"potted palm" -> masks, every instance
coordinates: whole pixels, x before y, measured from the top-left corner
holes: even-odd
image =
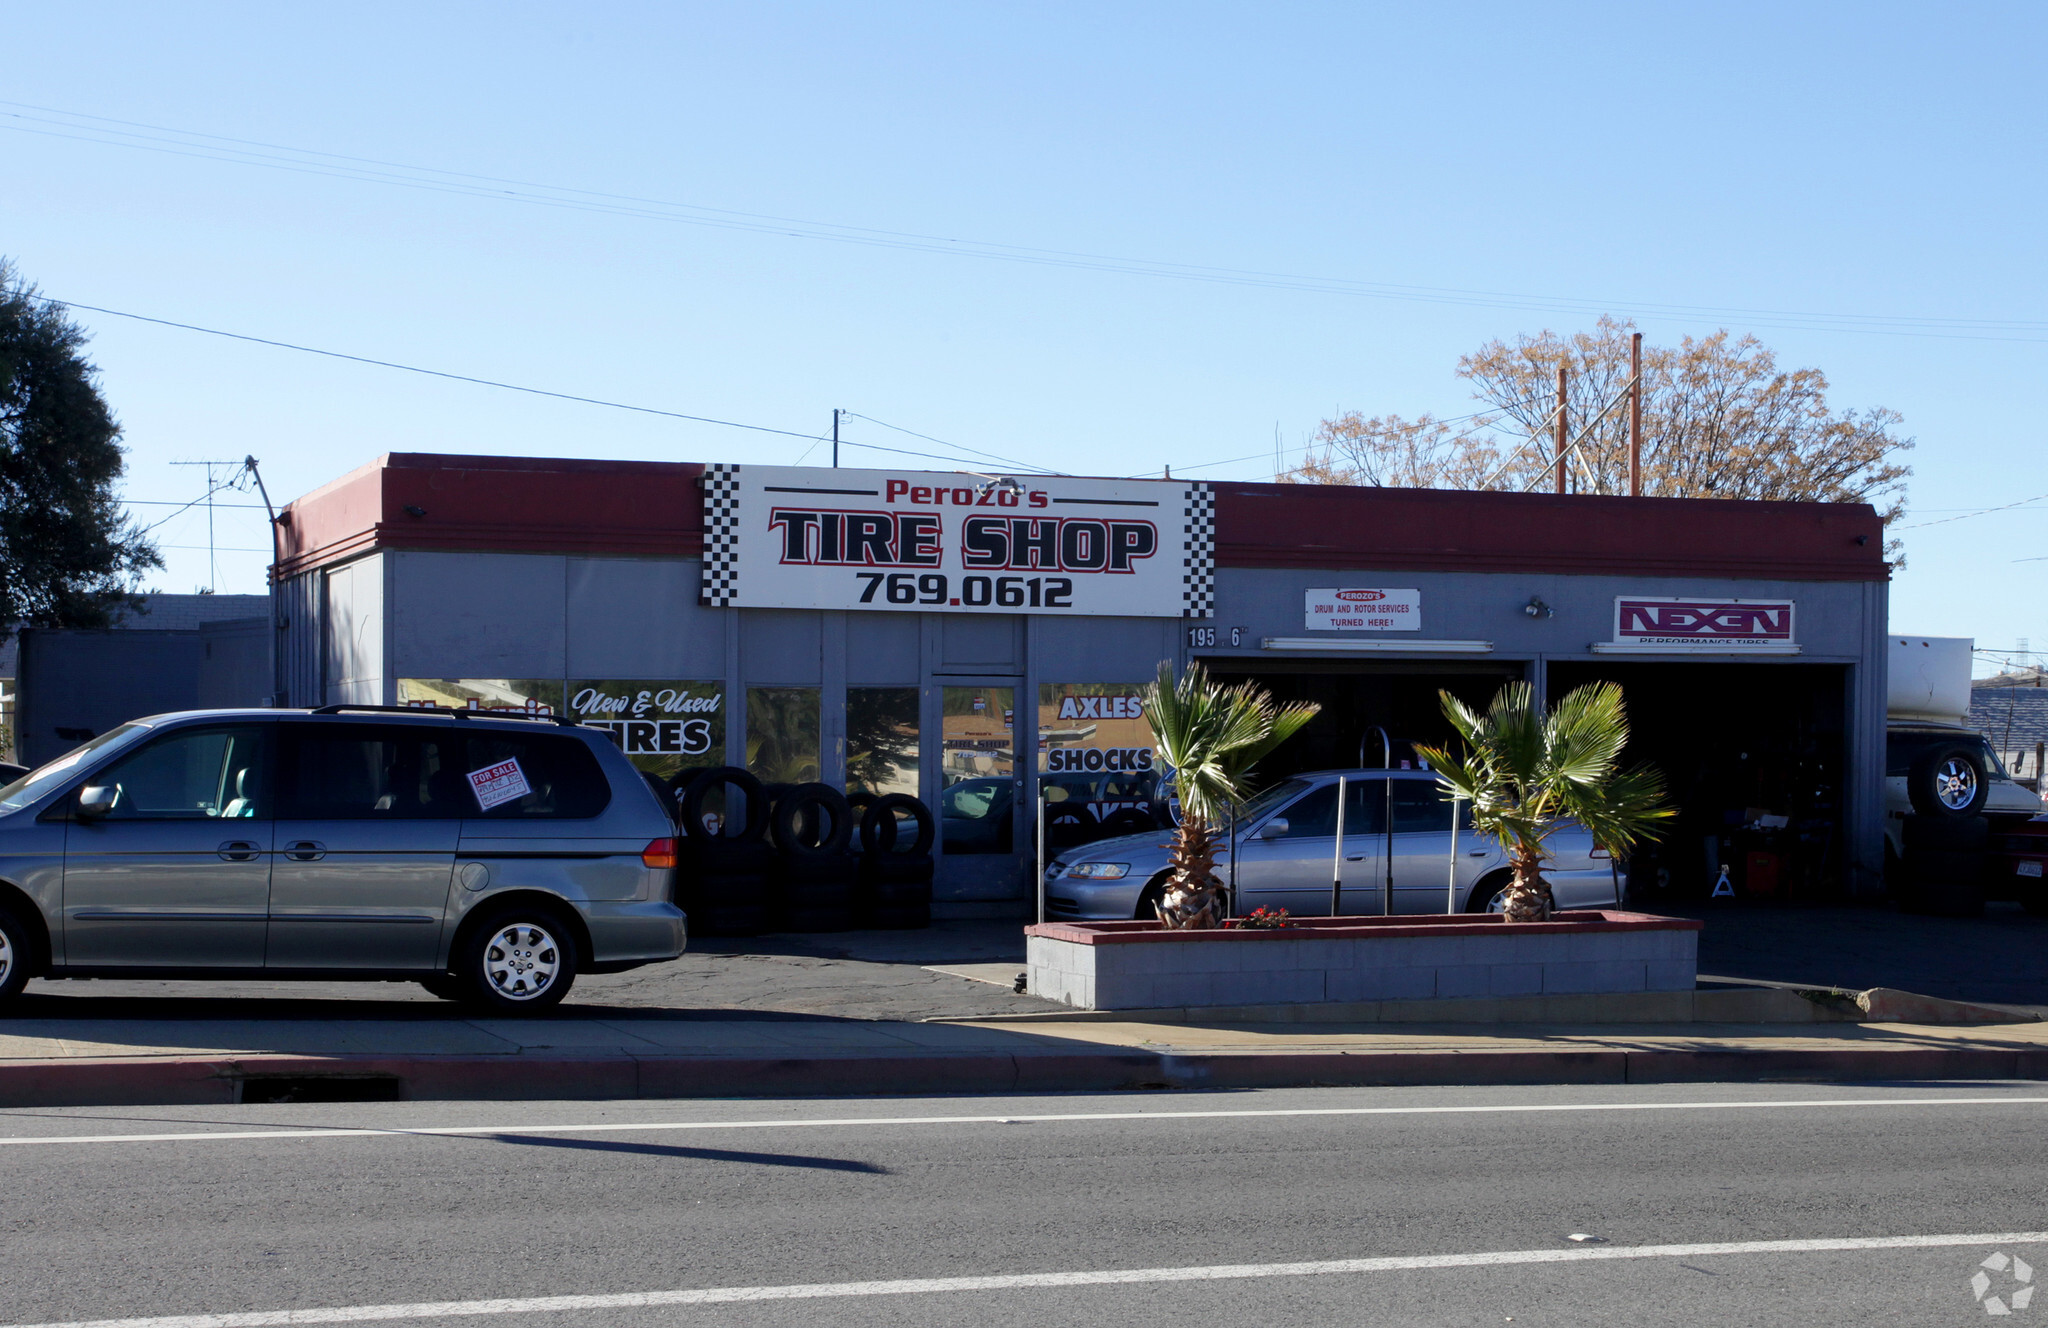
[[[1172,873],[1156,912],[1167,930],[1220,927],[1228,911],[1224,885],[1215,872],[1218,827],[1245,792],[1245,782],[1253,766],[1312,719],[1320,708],[1312,702],[1278,706],[1266,690],[1250,683],[1226,687],[1213,681],[1199,662],[1191,663],[1176,683],[1170,662],[1161,662],[1157,681],[1144,689],[1143,710],[1162,760],[1173,769],[1181,811],[1171,856]]]
[[[1622,770],[1618,762],[1629,732],[1621,687],[1611,682],[1589,683],[1570,692],[1545,714],[1536,704],[1529,683],[1516,681],[1501,688],[1485,711],[1476,711],[1446,691],[1440,693],[1443,712],[1464,743],[1463,753],[1422,746],[1416,748],[1456,797],[1471,801],[1473,829],[1496,838],[1509,855],[1514,877],[1504,899],[1505,918],[1513,923],[1548,920],[1554,903],[1542,873],[1546,837],[1567,819],[1583,825],[1600,845],[1619,858],[1639,840],[1657,838],[1661,823],[1675,814],[1665,803],[1662,777],[1648,765]]]

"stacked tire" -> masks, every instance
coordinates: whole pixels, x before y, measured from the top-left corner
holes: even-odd
[[[1973,744],[1959,743],[1928,748],[1913,763],[1908,774],[1908,791],[1916,814],[1906,817],[1901,834],[1903,852],[1901,902],[1909,911],[1944,916],[1968,916],[1981,913],[1984,906],[1983,876],[1986,869],[1989,825],[1980,812],[1990,791],[1980,753]]]
[[[856,924],[856,859],[849,850],[855,821],[846,796],[823,782],[789,786],[775,801],[769,818],[775,857],[771,877],[778,929],[797,932],[850,931]]]
[[[916,929],[930,926],[936,824],[930,809],[917,798],[901,794],[891,794],[872,800],[861,820],[857,904],[860,926],[881,929]],[[906,835],[905,820],[915,827]]]
[[[735,767],[715,767],[694,776],[681,788],[677,815],[682,835],[678,842],[677,901],[688,916],[692,934],[734,936],[758,935],[773,924],[771,880],[777,856],[766,840],[771,805],[767,791],[748,772]],[[725,806],[715,833],[706,820],[711,795],[722,788]],[[743,812],[739,818],[731,815],[736,807]]]

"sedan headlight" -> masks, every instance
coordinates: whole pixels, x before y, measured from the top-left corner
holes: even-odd
[[[1075,878],[1097,880],[1112,880],[1124,878],[1129,873],[1129,865],[1124,863],[1079,863],[1068,867],[1067,876]]]

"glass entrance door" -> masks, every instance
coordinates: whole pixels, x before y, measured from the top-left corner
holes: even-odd
[[[997,683],[948,685],[941,688],[938,814],[943,855],[938,882],[941,898],[971,901],[1005,901],[1019,898],[1033,846],[1023,803],[1023,778],[1017,758],[1017,681],[1008,678]]]

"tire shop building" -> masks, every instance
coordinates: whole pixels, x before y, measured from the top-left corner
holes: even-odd
[[[664,778],[723,763],[765,778],[918,795],[939,812],[938,916],[1022,916],[1033,898],[1034,810],[1043,786],[1057,844],[1151,826],[1159,771],[1136,697],[1164,659],[1322,704],[1319,718],[1264,762],[1262,774],[1403,762],[1409,742],[1445,740],[1438,689],[1479,704],[1517,678],[1551,698],[1596,678],[1623,685],[1634,729],[1627,759],[1658,765],[1682,814],[1667,839],[1629,864],[1635,898],[1703,896],[1726,863],[1738,891],[1796,899],[1880,889],[1888,574],[1879,520],[1869,506],[808,468],[391,454],[295,500],[280,517],[278,704],[432,704],[555,711],[607,728],[643,768]]]

